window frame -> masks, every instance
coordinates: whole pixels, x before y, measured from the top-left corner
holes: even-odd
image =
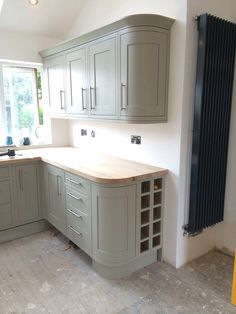
[[[41,79],[42,81],[43,77],[43,64],[41,63],[36,63],[24,62],[8,60],[0,59],[0,134],[3,136],[0,136],[0,147],[3,146],[1,147],[7,146],[4,140],[6,136],[6,116],[5,107],[4,90],[4,86],[3,71],[4,67],[10,66],[21,69],[26,68],[24,69],[29,69],[29,71],[35,71],[34,79],[36,95],[37,109],[37,113],[38,124],[39,122],[39,101],[38,92],[37,79],[37,75],[36,71],[40,71]],[[14,143],[13,146],[18,146],[17,143]]]

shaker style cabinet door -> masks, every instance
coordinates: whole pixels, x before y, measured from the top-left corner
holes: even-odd
[[[67,79],[68,93],[67,109],[67,113],[72,114],[84,115],[88,115],[88,102],[87,95],[88,97],[86,82],[86,50],[87,49],[83,48],[67,54],[66,57]]]
[[[93,230],[92,234],[93,240],[93,256],[96,261],[101,263],[121,263],[135,257],[135,211],[136,189],[135,185],[122,187],[104,187],[97,185],[92,185],[92,226]]]
[[[137,120],[142,117],[151,120],[152,118],[159,117],[159,120],[166,120],[168,80],[168,32],[144,31],[130,31],[121,33],[120,38],[120,59],[121,57],[120,63],[120,114],[123,119],[133,118],[133,120]]]
[[[15,170],[16,172],[16,182],[17,190],[16,188],[17,202],[17,224],[25,223],[33,221],[38,220],[40,216],[39,206],[38,191],[38,181],[37,164],[27,164],[29,165],[16,166]]]
[[[90,71],[89,80],[89,89],[90,111],[90,115],[103,116],[107,116],[114,117],[116,114],[116,38],[111,38],[104,40],[94,44],[89,47],[89,67]]]
[[[6,229],[11,227],[13,224],[13,217],[12,198],[12,183],[9,178],[6,178],[2,180],[0,175],[0,230]],[[1,169],[0,167],[0,173],[2,168]]]
[[[64,113],[66,108],[65,93],[65,56],[58,56],[44,61],[44,80],[46,95],[48,107],[47,110],[50,113],[60,114]]]
[[[57,168],[50,166],[44,166],[44,181],[46,196],[46,219],[54,226],[65,234],[66,230],[65,207],[65,203],[64,180],[64,172]]]

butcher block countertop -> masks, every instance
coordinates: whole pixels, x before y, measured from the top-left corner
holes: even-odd
[[[138,180],[141,180],[166,175],[168,171],[167,169],[156,167],[149,165],[123,159],[117,158],[91,151],[86,151],[82,149],[70,147],[55,147],[51,148],[32,149],[22,150],[16,150],[16,157],[0,157],[0,166],[22,163],[39,160],[55,166],[72,173],[97,183],[106,184],[128,184]]]

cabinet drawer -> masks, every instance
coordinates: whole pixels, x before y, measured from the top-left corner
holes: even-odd
[[[0,167],[0,178],[5,178],[9,177],[9,167]]]
[[[1,181],[0,184],[0,204],[5,204],[10,202],[10,190],[9,181],[7,180],[5,181]]]
[[[10,204],[6,204],[4,205],[0,205],[0,229],[4,229],[8,227],[12,224],[12,211],[11,206]]]
[[[78,229],[83,231],[88,232],[88,216],[83,213],[77,209],[73,208],[67,208],[67,225],[73,226],[76,230]]]
[[[82,249],[87,252],[89,253],[88,236],[88,234],[87,233],[83,231],[79,231],[78,227],[76,230],[73,226],[68,225],[67,228],[67,234],[68,238],[72,241]]]
[[[89,185],[88,181],[85,180],[78,176],[68,173],[65,174],[65,179],[66,185],[70,186],[77,191],[81,192],[85,194],[87,194],[89,189]]]
[[[80,211],[84,212],[82,213],[87,213],[88,211],[88,201],[87,197],[67,187],[66,188],[66,204],[67,208],[70,207],[77,209]]]

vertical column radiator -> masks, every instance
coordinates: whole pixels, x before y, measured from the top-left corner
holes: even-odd
[[[197,69],[195,94],[192,151],[190,191],[189,212],[189,221],[185,228],[186,234],[191,235],[198,234],[202,229],[213,225],[223,220],[226,176],[229,132],[235,61],[236,37],[236,24],[224,20],[207,14],[204,14],[198,17],[198,29],[199,33],[198,44]]]

